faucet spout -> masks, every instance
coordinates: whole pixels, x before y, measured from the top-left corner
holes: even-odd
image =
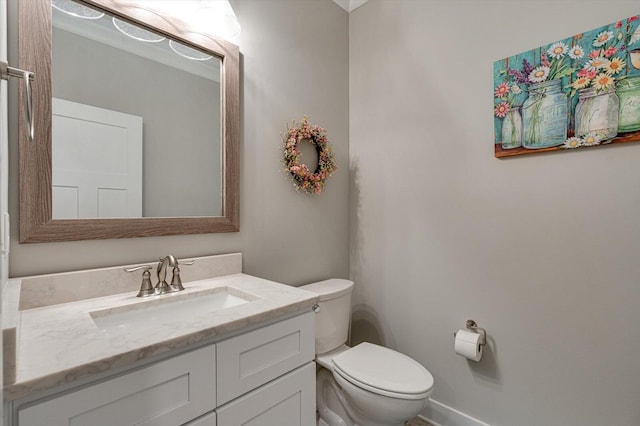
[[[178,260],[172,255],[168,255],[161,259],[162,264],[163,263],[165,263],[170,267],[174,267],[178,266]]]
[[[177,267],[178,263],[177,259],[172,255],[167,255],[159,261],[157,268],[157,274],[158,282],[156,285],[156,289],[157,293],[161,294],[170,292],[174,290],[166,281],[167,269],[169,267]]]

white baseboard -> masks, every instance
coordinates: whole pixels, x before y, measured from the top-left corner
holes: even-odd
[[[429,399],[426,406],[419,417],[435,426],[490,426],[490,425],[472,417],[453,408],[432,399]]]

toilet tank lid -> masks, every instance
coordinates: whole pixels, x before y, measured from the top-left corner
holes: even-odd
[[[298,287],[301,289],[316,293],[319,297],[320,301],[324,301],[333,299],[347,294],[352,291],[354,285],[353,281],[342,279],[336,279],[334,278]]]

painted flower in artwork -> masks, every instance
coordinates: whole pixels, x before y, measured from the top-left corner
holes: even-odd
[[[561,42],[557,42],[553,44],[552,44],[547,51],[548,55],[553,58],[555,59],[559,59],[563,57],[567,53],[569,49],[567,45],[565,43]]]
[[[506,71],[509,77],[512,77],[518,84],[525,85],[530,83],[528,76],[530,72],[535,68],[525,57],[522,61],[522,68],[520,69],[509,67],[507,67]]]
[[[494,94],[496,98],[502,98],[506,97],[509,93],[510,91],[510,87],[508,83],[500,83],[496,88]]]
[[[589,79],[593,79],[597,75],[597,71],[589,71],[588,69],[584,68],[577,72],[577,76],[580,77],[586,77]]]
[[[609,41],[614,38],[614,35],[612,31],[601,31],[596,37],[593,42],[593,47],[600,47],[604,45]]]
[[[614,83],[614,78],[610,75],[606,73],[602,73],[597,75],[593,81],[593,85],[597,91],[604,91],[609,89],[613,87]]]
[[[592,146],[599,145],[601,141],[601,137],[596,133],[595,132],[591,132],[584,136],[584,137],[582,141],[583,145],[586,146]]]
[[[582,138],[578,137],[570,137],[562,144],[562,148],[568,149],[572,149],[581,147],[586,146],[595,146],[600,144],[602,140],[601,136],[594,132],[590,132]]]
[[[544,82],[548,76],[550,71],[550,67],[544,65],[540,65],[531,71],[528,76],[529,81],[533,83],[537,83]]]
[[[589,71],[597,71],[605,67],[608,62],[609,62],[606,58],[599,56],[596,57],[591,59],[585,64],[585,68]]]
[[[584,49],[579,45],[575,45],[577,46],[572,46],[570,50],[568,52],[569,57],[574,60],[581,59],[584,57]]]
[[[606,64],[604,68],[607,74],[612,75],[620,73],[624,68],[626,64],[624,60],[620,58],[616,57],[614,58],[613,58]]]
[[[595,132],[591,132],[581,138],[573,136],[568,138],[564,142],[561,147],[567,149],[572,149],[581,147],[586,146],[593,146],[600,145],[602,138],[600,135]]]
[[[511,85],[508,76],[507,76],[505,81],[497,84],[494,91],[494,96],[495,100],[494,111],[495,116],[499,118],[503,118],[507,115],[508,110],[514,108],[516,96],[522,93],[522,89],[516,84]]]
[[[569,149],[577,148],[583,145],[583,141],[581,138],[577,137],[569,137],[564,143],[561,147]]]
[[[503,118],[505,117],[507,113],[510,108],[510,104],[505,101],[503,101],[496,105],[495,108],[494,112],[496,117]]]
[[[598,32],[592,40],[591,44],[594,48],[585,57],[583,52],[582,56],[575,54],[576,51],[583,48],[578,44],[579,40],[569,47],[569,56],[573,61],[573,67],[578,71],[569,83],[571,90],[570,96],[575,96],[578,90],[594,86],[597,92],[606,91],[614,88],[618,80],[626,78],[625,66],[627,68],[626,52],[629,47],[640,40],[640,27],[633,23],[638,20],[638,16],[633,16],[624,20],[618,21],[606,29]]]
[[[581,76],[583,77],[578,77],[571,85],[572,88],[577,90],[582,89],[589,86],[591,83],[591,78],[585,77],[587,76]]]
[[[585,54],[581,47],[571,50],[566,43],[559,41],[549,46],[546,50],[540,54],[540,61],[537,66],[530,63],[526,58],[522,59],[522,65],[521,69],[509,67],[506,72],[519,84],[524,84],[539,83],[551,80],[559,79],[569,75],[575,71],[565,60],[566,56],[573,57],[581,57]]]

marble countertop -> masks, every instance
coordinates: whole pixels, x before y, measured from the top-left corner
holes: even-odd
[[[185,283],[185,291],[146,298],[137,298],[135,291],[21,310],[9,315],[16,324],[16,344],[15,382],[4,386],[4,398],[16,399],[115,368],[122,367],[145,358],[238,332],[242,329],[287,316],[310,309],[318,301],[315,294],[289,286],[244,274],[236,274],[193,281]],[[131,327],[100,329],[94,321],[91,312],[106,310],[176,297],[184,298],[199,292],[211,292],[218,287],[231,287],[254,296],[251,302],[177,321],[168,318]]]

